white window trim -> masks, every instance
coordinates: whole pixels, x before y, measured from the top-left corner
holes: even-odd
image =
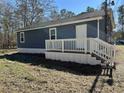
[[[51,30],[55,30],[55,39],[57,39],[57,32],[56,28],[50,28],[49,31],[49,38],[51,41]]]
[[[25,36],[24,32],[20,32],[20,39],[20,43],[25,43]],[[23,41],[21,41],[21,38],[23,38]],[[23,34],[23,37],[21,37],[22,35],[21,34]]]

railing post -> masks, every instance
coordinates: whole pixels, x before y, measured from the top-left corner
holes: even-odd
[[[54,47],[53,42],[55,41],[53,41],[51,42],[52,48],[51,48],[53,51]]]
[[[85,43],[84,42],[85,46],[85,53],[89,52],[87,51],[88,47],[87,49],[88,45],[87,47],[88,42],[86,41],[89,39],[85,38],[84,37]]]
[[[62,40],[62,52],[64,52],[64,40]]]

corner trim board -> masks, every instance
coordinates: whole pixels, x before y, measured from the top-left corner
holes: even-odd
[[[100,32],[99,34],[100,30],[100,23],[98,19],[97,22],[97,38],[101,38],[99,37],[100,35],[99,36]]]

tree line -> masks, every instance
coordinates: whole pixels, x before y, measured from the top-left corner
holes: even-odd
[[[120,5],[122,6],[119,6],[117,11],[118,15],[118,19],[117,28],[115,32],[113,34],[113,38],[114,40],[123,39],[124,41],[124,4]]]
[[[21,28],[31,27],[29,26],[33,25],[42,23],[54,20],[59,20],[67,18],[77,15],[73,12],[65,9],[59,10],[57,7],[54,0],[1,0],[0,3],[0,48],[16,48],[16,31]],[[124,5],[123,5],[118,8],[119,21],[118,24],[120,25],[120,29],[119,27],[118,32],[120,31],[122,33],[122,29],[124,29],[124,25],[123,27],[124,21],[124,17],[122,21],[122,16],[124,16],[124,10]],[[102,9],[104,9],[104,3],[102,3],[100,9],[95,9],[89,6],[87,7],[85,12],[91,12],[96,11]],[[118,39],[117,35],[119,34],[115,35]],[[124,35],[120,35],[122,36]]]
[[[32,25],[49,21],[54,20],[60,20],[62,19],[71,17],[75,15],[75,13],[71,11],[65,10],[67,9],[58,10],[54,0],[12,0],[12,1],[7,0],[4,0],[0,1],[0,48],[15,48],[16,46],[16,31],[21,28],[25,28]]]

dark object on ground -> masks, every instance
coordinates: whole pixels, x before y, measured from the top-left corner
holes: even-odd
[[[124,40],[116,40],[115,43],[117,45],[124,45]]]

